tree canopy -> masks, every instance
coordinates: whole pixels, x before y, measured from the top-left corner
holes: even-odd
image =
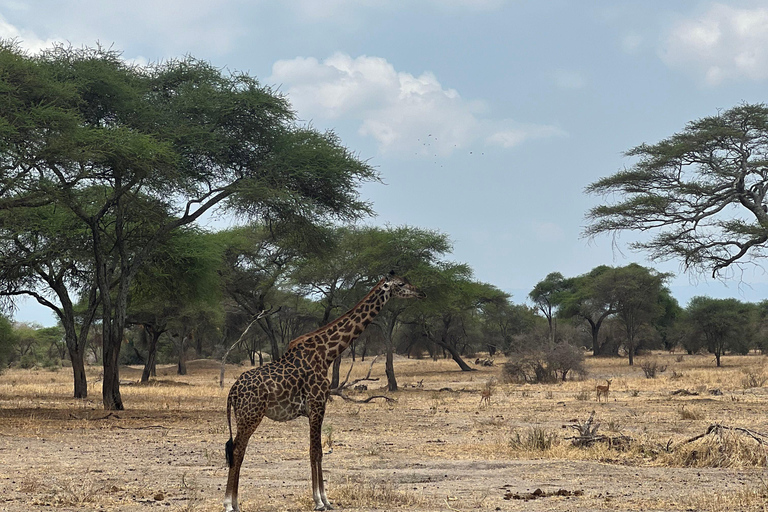
[[[375,171],[345,148],[334,134],[299,125],[286,99],[246,74],[229,73],[191,57],[143,66],[129,64],[116,52],[105,48],[75,48],[59,45],[30,57],[12,42],[0,43],[0,168],[0,210],[15,211],[52,207],[74,214],[87,236],[88,265],[99,294],[104,345],[103,401],[106,409],[123,409],[119,388],[118,360],[132,282],[144,264],[175,229],[194,222],[218,206],[272,223],[311,224],[334,219],[354,220],[370,212],[370,206],[359,199],[357,186],[378,177]]]
[[[649,232],[649,237],[633,243],[632,248],[649,251],[654,260],[680,259],[685,268],[720,275],[729,269],[765,256],[765,245],[768,240],[768,216],[766,204],[768,189],[768,108],[765,104],[745,104],[690,122],[682,131],[654,144],[642,144],[625,153],[635,161],[630,167],[592,183],[586,188],[587,192],[618,199],[591,209],[587,216],[590,223],[585,230],[587,237],[630,230]]]

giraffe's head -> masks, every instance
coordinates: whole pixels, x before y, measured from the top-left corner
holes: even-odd
[[[414,298],[422,299],[427,296],[404,278],[396,275],[392,270],[385,280],[384,286],[388,286],[391,291],[392,297],[405,299]]]

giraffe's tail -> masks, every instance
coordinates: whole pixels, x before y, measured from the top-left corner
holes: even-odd
[[[231,416],[231,396],[228,396],[227,403],[227,419],[230,433],[230,437],[225,446],[225,454],[227,465],[232,468],[234,457],[234,444],[232,435]]]

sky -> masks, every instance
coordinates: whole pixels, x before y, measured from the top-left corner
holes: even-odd
[[[583,239],[586,212],[606,199],[584,194],[586,185],[632,164],[623,153],[641,143],[654,143],[683,129],[688,122],[740,104],[768,101],[768,1],[705,2],[701,1],[419,0],[152,0],[115,1],[111,0],[0,0],[0,38],[15,38],[31,52],[61,41],[77,46],[111,46],[132,62],[149,63],[190,55],[231,71],[246,72],[287,96],[302,122],[337,132],[344,144],[379,171],[384,183],[363,185],[360,196],[372,202],[377,215],[366,222],[375,225],[407,225],[442,231],[454,242],[453,260],[469,263],[477,278],[512,294],[513,302],[522,303],[536,283],[555,270],[570,278],[602,264],[621,266],[634,262],[676,274],[668,285],[683,307],[696,294],[758,302],[768,297],[768,274],[760,264],[737,271],[723,280],[685,273],[677,262],[652,262],[627,247],[636,234]],[[15,311],[15,320],[52,325],[48,311],[28,301]]]

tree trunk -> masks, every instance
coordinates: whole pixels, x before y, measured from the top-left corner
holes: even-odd
[[[72,366],[75,398],[86,398],[88,393],[84,359],[86,351],[88,335],[98,302],[96,288],[91,287],[88,297],[88,308],[82,318],[80,325],[79,337],[77,332],[74,308],[66,288],[55,282],[53,287],[58,296],[62,306],[61,310],[55,309],[65,330],[65,342]]]
[[[159,338],[163,331],[145,325],[144,328],[150,336],[147,346],[148,353],[144,368],[142,373],[141,382],[146,384],[151,376],[156,376],[156,362],[157,346]]]
[[[179,349],[179,353],[177,373],[179,375],[187,375],[186,358],[186,344],[189,337],[185,336],[181,340]]]
[[[334,361],[332,367],[332,374],[330,386],[331,389],[335,389],[338,388],[340,379],[340,367],[342,359],[340,354]]]
[[[395,375],[393,361],[393,346],[390,341],[387,345],[386,360],[385,371],[388,385],[388,389],[391,393],[398,390],[398,386]]]
[[[462,371],[475,371],[475,369],[470,367],[462,358],[458,351],[441,339],[440,341],[437,341],[438,345],[442,348],[444,352],[446,351],[450,354],[452,358],[458,365]]]
[[[85,351],[81,349],[82,350],[76,351],[69,350],[69,354],[73,370],[74,384],[74,398],[87,398],[87,380],[85,370],[84,359]]]
[[[66,318],[59,316],[65,328],[65,342],[72,366],[74,386],[74,398],[87,398],[87,381],[84,362],[85,352],[85,342],[79,342],[74,325],[74,317]]]
[[[113,326],[112,319],[108,318],[104,318],[103,335],[103,365],[104,375],[102,383],[102,389],[103,405],[105,410],[124,410],[122,399],[119,386],[119,353],[121,346],[121,341],[116,333],[117,329]]]

